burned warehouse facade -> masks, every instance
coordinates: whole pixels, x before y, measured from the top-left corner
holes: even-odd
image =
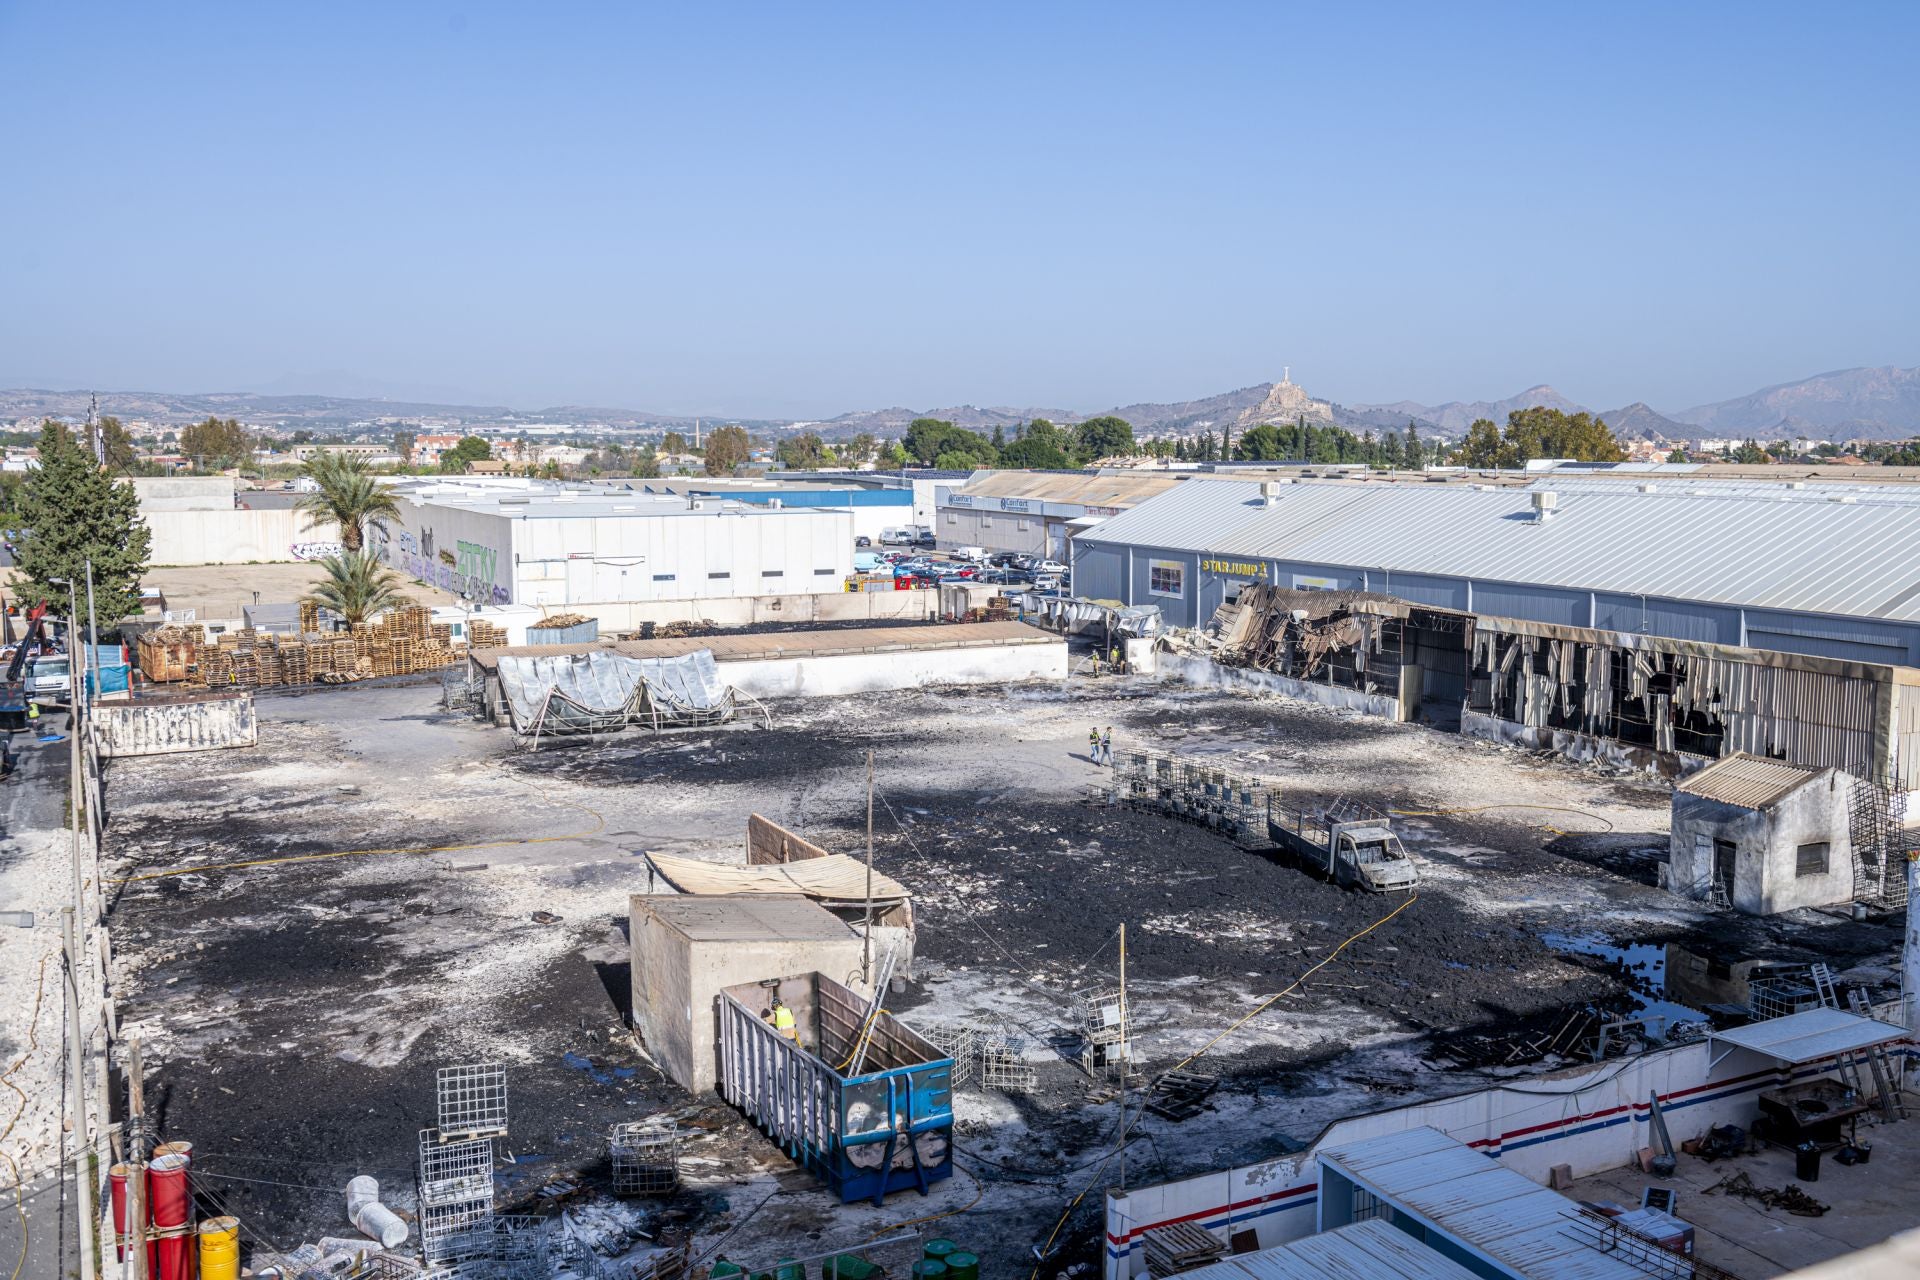
[[[1906,555],[1861,555],[1861,548],[1910,546],[1920,534],[1920,493],[1901,486],[1556,477],[1520,489],[1428,483],[1192,480],[1076,536],[1072,561],[1077,595],[1159,606],[1172,625],[1200,629],[1199,650],[1236,678],[1385,716],[1565,754],[1682,775],[1735,752],[1846,772],[1887,792],[1913,789],[1920,762],[1920,571]]]

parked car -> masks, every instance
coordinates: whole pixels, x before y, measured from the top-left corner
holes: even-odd
[[[920,548],[931,550],[937,546],[937,539],[931,530],[922,530],[913,538],[913,545]]]
[[[856,538],[855,544],[856,548],[861,549],[871,548],[872,542],[869,537],[863,535]]]
[[[1065,564],[1050,559],[1046,559],[1039,562],[1035,567],[1039,573],[1048,574],[1064,575],[1070,572],[1069,567]]]

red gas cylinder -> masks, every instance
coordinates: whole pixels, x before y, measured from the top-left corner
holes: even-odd
[[[157,1157],[150,1165],[148,1171],[152,1205],[151,1221],[154,1226],[164,1228],[187,1225],[190,1215],[190,1198],[187,1157],[176,1153]]]
[[[153,1258],[153,1274],[156,1280],[193,1280],[194,1273],[195,1239],[192,1233],[182,1230],[175,1234],[159,1238],[149,1256]]]
[[[129,1181],[134,1172],[127,1164],[114,1164],[109,1169],[111,1210],[114,1233],[117,1241],[124,1241],[128,1231],[128,1207]],[[119,1243],[116,1256],[123,1262],[127,1254],[124,1243]]]

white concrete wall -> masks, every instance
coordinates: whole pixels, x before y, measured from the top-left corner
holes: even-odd
[[[291,509],[161,510],[142,513],[152,534],[151,565],[176,566],[285,562],[315,558],[296,549],[338,544],[339,530],[332,522],[309,529],[305,514]]]
[[[644,622],[710,621],[719,626],[734,627],[766,622],[919,621],[938,616],[940,592],[932,590],[867,592],[841,591],[817,594],[748,596],[734,598],[624,603],[599,603],[568,606],[569,610],[599,619],[602,632],[635,630]]]
[[[1711,1125],[1750,1124],[1757,1111],[1756,1094],[1784,1083],[1831,1074],[1833,1060],[1787,1070],[1748,1050],[1735,1050],[1711,1068],[1708,1043],[1700,1042],[1640,1056],[1534,1076],[1511,1088],[1498,1087],[1350,1118],[1330,1125],[1308,1151],[1107,1196],[1104,1253],[1105,1280],[1127,1280],[1145,1270],[1144,1232],[1180,1220],[1223,1233],[1253,1230],[1264,1249],[1315,1233],[1318,1178],[1316,1151],[1429,1125],[1544,1184],[1553,1165],[1568,1164],[1576,1178],[1632,1164],[1641,1148],[1651,1144],[1648,1097],[1657,1094],[1674,1144],[1703,1134]]]
[[[234,509],[237,480],[229,476],[172,476],[168,477],[137,477],[131,478],[143,514],[159,511],[209,510],[229,511]]]
[[[1042,643],[722,662],[719,673],[728,684],[757,698],[828,696],[942,685],[995,684],[1032,680],[1065,680],[1069,666],[1065,641]]]
[[[402,514],[401,522],[369,530],[369,544],[386,562],[410,578],[418,579],[462,598],[488,604],[524,603],[514,598],[514,521],[492,512],[414,502],[402,496],[396,500]]]
[[[126,757],[255,746],[257,739],[257,722],[251,693],[161,701],[112,701],[103,699],[96,704],[93,720],[102,756]]]

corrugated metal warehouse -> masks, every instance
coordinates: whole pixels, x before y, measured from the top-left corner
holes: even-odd
[[[1129,509],[1182,483],[1182,476],[1163,473],[1120,473],[981,471],[941,496],[935,531],[938,545],[945,549],[972,546],[1064,560],[1072,533]]]
[[[1464,703],[1468,732],[1490,732],[1489,720],[1541,732],[1499,736],[1566,749],[1551,733],[1608,739],[1663,755],[1711,759],[1736,749],[1913,785],[1920,749],[1920,652],[1920,562],[1905,552],[1920,540],[1920,493],[1901,487],[1795,485],[1699,480],[1629,485],[1564,477],[1520,489],[1408,484],[1190,482],[1076,536],[1073,585],[1078,596],[1158,605],[1173,625],[1199,626],[1251,584],[1389,596],[1435,613],[1408,622],[1408,644],[1464,646],[1469,659],[1451,672],[1453,687],[1436,690],[1431,673],[1416,672],[1413,690],[1393,690],[1415,708],[1424,695]]]

